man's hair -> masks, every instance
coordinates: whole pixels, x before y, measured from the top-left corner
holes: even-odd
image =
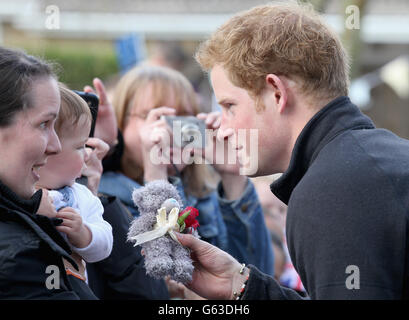
[[[61,105],[58,117],[55,124],[55,128],[56,132],[59,136],[63,134],[65,130],[75,127],[78,123],[82,116],[86,116],[85,120],[91,122],[92,118],[91,112],[88,105],[83,98],[76,93],[69,89],[63,84],[59,82],[59,87],[61,99]]]
[[[315,98],[334,98],[338,96],[348,94],[349,80],[348,76],[349,68],[348,56],[336,33],[329,28],[323,20],[310,6],[298,4],[294,2],[286,3],[279,3],[260,6],[237,14],[220,27],[207,41],[203,42],[196,53],[196,59],[203,68],[208,71],[218,64],[225,69],[230,80],[235,85],[245,89],[254,97],[258,96],[265,87],[265,78],[267,74],[283,75],[294,80],[301,79],[300,89],[305,93]]]

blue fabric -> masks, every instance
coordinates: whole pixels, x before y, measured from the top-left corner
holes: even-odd
[[[217,190],[202,198],[198,198],[185,194],[181,180],[176,177],[170,177],[169,181],[176,187],[182,199],[184,207],[193,206],[199,210],[198,220],[200,225],[198,232],[202,239],[216,246],[232,255],[239,261],[248,264],[253,264],[263,272],[272,275],[274,274],[274,263],[272,246],[267,229],[265,225],[262,210],[253,184],[249,179],[246,188],[241,198],[234,201],[229,201],[223,198],[223,190],[220,183]],[[109,171],[102,175],[99,188],[99,192],[109,195],[118,197],[127,207],[134,217],[139,216],[138,211],[132,200],[133,189],[141,187],[141,185],[120,173]]]
[[[219,184],[217,193],[220,209],[223,214],[223,219],[229,235],[229,252],[240,261],[239,257],[245,258],[244,263],[254,265],[264,272],[272,276],[274,275],[274,260],[271,239],[265,223],[261,205],[254,186],[249,179],[246,188],[241,198],[234,201],[229,201],[223,198],[223,192],[221,184]]]
[[[60,200],[56,202],[54,202],[55,208],[56,206],[56,211],[58,211],[66,207],[73,207],[75,198],[74,197],[73,190],[68,186],[66,186],[57,190],[62,196],[62,199],[58,199]]]
[[[131,179],[120,173],[118,173],[111,171],[109,171],[102,174],[101,178],[98,191],[106,195],[118,197],[131,213],[135,217],[139,215],[137,208],[133,205],[132,194],[134,188],[139,188],[142,186]]]

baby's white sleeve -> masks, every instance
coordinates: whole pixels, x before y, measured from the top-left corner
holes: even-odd
[[[76,183],[73,187],[76,198],[78,202],[78,206],[83,222],[89,229],[92,235],[92,239],[89,245],[84,248],[79,248],[73,247],[73,251],[77,252],[86,262],[91,263],[100,261],[108,257],[112,251],[113,241],[112,228],[110,224],[103,219],[104,208],[101,202],[89,189],[82,185]]]

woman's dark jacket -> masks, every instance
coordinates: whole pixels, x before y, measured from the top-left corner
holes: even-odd
[[[104,300],[124,300],[128,299],[143,300],[165,300],[169,299],[169,294],[164,280],[157,280],[147,275],[144,266],[144,260],[141,254],[140,248],[134,247],[133,243],[127,241],[127,235],[130,224],[133,218],[117,197],[108,197],[101,195],[100,198],[104,208],[104,212],[103,216],[104,220],[111,224],[113,231],[114,239],[112,251],[109,257],[99,262],[87,264],[88,281],[91,288],[98,298]]]
[[[75,265],[75,263],[70,257],[71,250],[54,225],[58,219],[49,219],[48,217],[36,214],[41,200],[42,190],[37,191],[30,200],[23,200],[0,181],[0,299],[81,299],[72,289],[68,282],[62,258],[66,259]]]

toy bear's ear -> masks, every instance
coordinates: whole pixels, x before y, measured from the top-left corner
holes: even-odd
[[[140,188],[136,189],[136,187],[133,191],[132,196],[133,201],[135,205],[135,206],[139,207],[141,205],[143,198],[143,188]]]

